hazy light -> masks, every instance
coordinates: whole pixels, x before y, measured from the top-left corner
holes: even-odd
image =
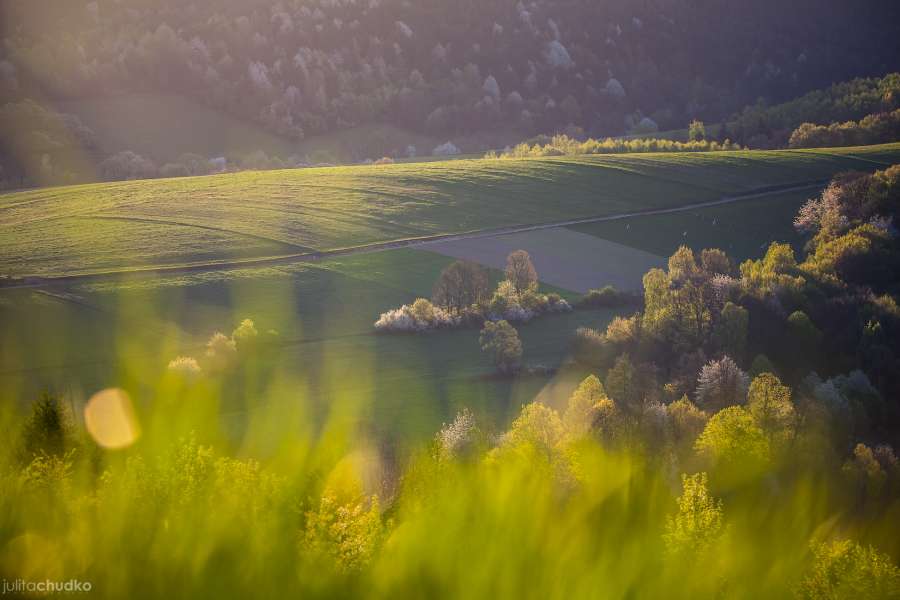
[[[109,388],[94,394],[85,406],[84,415],[86,429],[98,444],[106,448],[115,449],[127,447],[137,440],[140,434],[140,428],[135,415],[130,397],[125,391],[117,388]]]
[[[57,544],[35,533],[28,532],[15,538],[8,542],[2,553],[2,564],[20,578],[27,580],[37,580],[47,578],[59,578],[63,575],[60,563],[60,553]]]

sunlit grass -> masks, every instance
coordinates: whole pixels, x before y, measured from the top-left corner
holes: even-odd
[[[427,163],[234,173],[203,177],[109,183],[45,189],[0,195],[0,273],[8,275],[61,275],[281,256],[313,250],[327,250],[428,235],[613,214],[691,204],[759,188],[828,179],[834,173],[850,169],[874,169],[878,161],[897,160],[898,145],[816,151],[782,151],[603,156],[584,156],[513,160],[464,160]]]

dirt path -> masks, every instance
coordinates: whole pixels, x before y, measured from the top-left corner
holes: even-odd
[[[175,274],[237,269],[251,267],[266,267],[303,262],[316,262],[327,258],[382,251],[401,248],[413,248],[436,243],[506,235],[589,223],[620,220],[639,217],[683,212],[712,207],[779,194],[808,189],[821,188],[828,180],[819,180],[786,186],[771,186],[742,194],[722,197],[716,200],[664,208],[636,211],[611,215],[580,218],[536,224],[516,225],[457,233],[439,234],[375,243],[323,251],[296,253],[284,255],[225,261],[213,261],[175,265],[114,270],[102,272],[46,277],[32,277],[12,283],[0,284],[0,288],[37,288],[51,285],[99,281],[132,275],[146,275]]]

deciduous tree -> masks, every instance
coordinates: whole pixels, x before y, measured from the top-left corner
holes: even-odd
[[[507,256],[506,269],[506,277],[514,286],[517,292],[521,294],[526,291],[536,289],[538,282],[538,276],[528,252],[524,250],[516,250]]]
[[[480,335],[480,342],[482,351],[490,355],[494,364],[501,373],[513,373],[520,367],[522,354],[522,345],[517,332],[506,320],[494,322],[489,321],[485,323]]]
[[[682,475],[683,492],[678,499],[678,512],[668,519],[664,539],[667,552],[671,555],[679,555],[685,558],[697,557],[708,551],[723,533],[723,510],[721,501],[711,496],[708,489],[708,477],[706,473],[698,473],[694,475]]]
[[[593,374],[584,379],[569,399],[567,408],[563,416],[563,423],[567,433],[574,437],[579,437],[585,434],[591,429],[598,404],[607,397],[604,387],[598,378]]]
[[[711,417],[703,431],[695,443],[695,449],[702,455],[732,468],[745,464],[765,462],[769,456],[769,443],[764,433],[747,410],[739,406],[731,406],[720,411]]]
[[[703,367],[698,378],[697,393],[698,405],[705,410],[714,411],[730,406],[744,403],[748,386],[748,377],[729,356],[725,356],[717,361],[712,361]]]
[[[489,290],[489,282],[486,270],[475,262],[460,260],[452,263],[442,271],[433,289],[433,302],[449,311],[458,313],[474,304],[481,303],[487,298]]]
[[[749,325],[749,312],[744,308],[731,302],[726,302],[713,328],[713,341],[717,349],[727,355],[743,359],[746,349]]]
[[[786,386],[772,373],[763,373],[755,378],[750,386],[748,394],[748,408],[755,421],[768,436],[770,445],[783,440],[790,436],[795,425],[795,413],[793,404],[791,400],[791,390]]]

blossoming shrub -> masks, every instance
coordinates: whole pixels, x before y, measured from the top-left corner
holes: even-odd
[[[462,323],[462,318],[458,315],[452,315],[439,307],[434,306],[429,300],[420,297],[414,303],[383,313],[375,323],[376,330],[382,332],[423,332],[454,327]]]

